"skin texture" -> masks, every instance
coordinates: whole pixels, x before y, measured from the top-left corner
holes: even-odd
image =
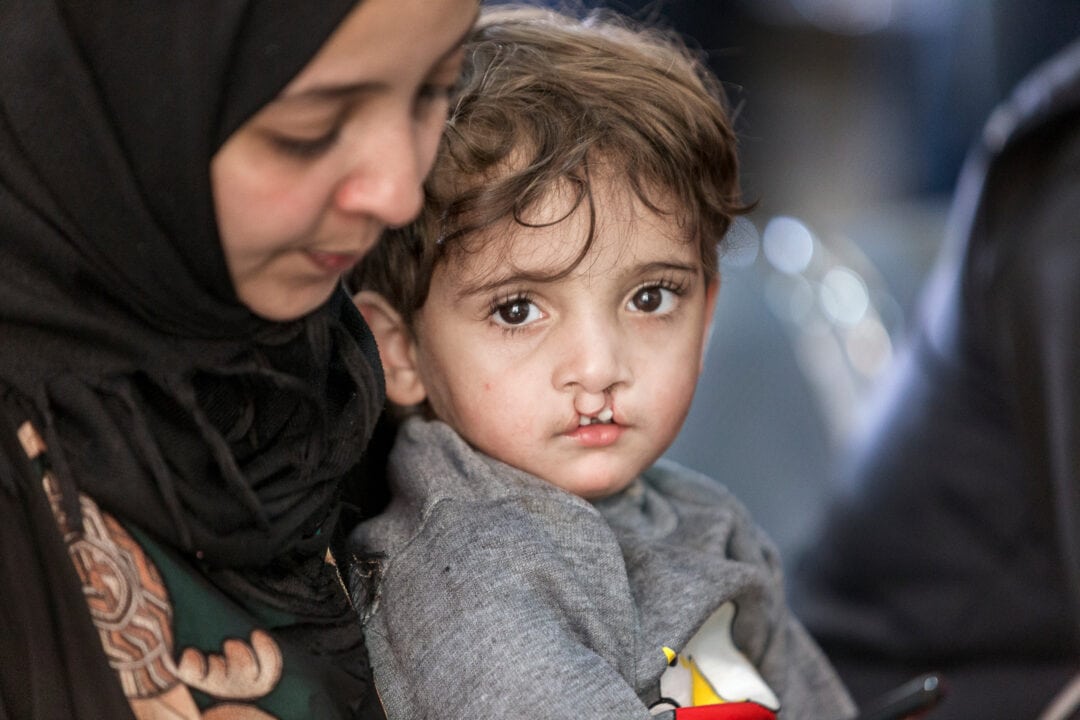
[[[376,334],[387,375],[388,397],[397,404],[412,405],[427,399],[433,412],[481,451],[585,498],[597,498],[620,491],[665,451],[685,420],[700,371],[718,283],[706,282],[697,245],[684,236],[675,216],[656,216],[626,189],[605,181],[597,183],[597,234],[591,251],[567,277],[552,280],[530,279],[527,275],[551,275],[565,269],[579,253],[588,228],[588,210],[584,205],[563,221],[543,227],[523,227],[507,221],[466,240],[469,252],[451,254],[434,272],[429,295],[410,330],[380,295],[361,291],[355,299]],[[557,193],[529,221],[548,222],[566,215],[569,198]],[[580,427],[581,417],[591,418],[611,410],[614,422]]]
[[[211,174],[216,212],[226,260],[238,299],[256,314],[271,320],[292,320],[315,310],[331,295],[341,276],[373,247],[385,227],[405,224],[418,214],[422,200],[421,184],[432,164],[462,61],[461,41],[477,14],[477,0],[365,0],[352,11],[313,59],[278,96],[235,132],[212,158]]]

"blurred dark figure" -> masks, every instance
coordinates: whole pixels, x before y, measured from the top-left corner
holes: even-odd
[[[871,698],[926,669],[942,670],[950,684],[950,697],[931,718],[1036,718],[1071,683],[1078,690],[1080,669],[1080,43],[1075,43],[1031,76],[993,114],[961,178],[954,203],[949,236],[927,289],[906,354],[896,365],[874,419],[865,430],[846,473],[843,499],[833,507],[820,537],[810,543],[793,579],[795,608],[835,662],[858,701]]]

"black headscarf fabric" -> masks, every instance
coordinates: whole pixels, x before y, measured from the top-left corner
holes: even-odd
[[[0,410],[2,432],[28,418],[44,433],[51,465],[63,489],[68,517],[79,518],[77,490],[93,498],[101,508],[196,561],[225,588],[280,597],[273,584],[283,565],[302,569],[321,559],[341,480],[355,468],[383,403],[383,382],[373,338],[342,290],[305,319],[275,324],[256,317],[237,300],[228,275],[214,217],[208,164],[219,146],[308,62],[358,0],[149,0],[136,6],[122,0],[3,0],[0,7]],[[301,578],[287,578],[283,601],[293,613],[313,618],[308,646],[335,644],[366,673],[358,624],[325,605],[325,580],[315,569],[308,589]],[[101,649],[73,649],[78,643],[54,620],[65,678],[85,674],[90,693],[98,676],[74,659]],[[30,466],[0,442],[0,496],[14,492]],[[52,561],[32,564],[7,546],[0,557],[32,567],[60,563],[58,537],[26,541]],[[70,567],[40,567],[41,576],[24,582],[74,589]],[[0,518],[5,537],[42,529],[28,511],[22,519]],[[68,600],[54,599],[42,613],[63,614]],[[4,587],[0,592],[16,600],[20,590]]]
[[[221,567],[256,565],[286,550],[324,518],[342,474],[354,464],[382,403],[382,382],[373,343],[363,323],[341,296],[299,323],[279,324],[259,320],[235,299],[217,235],[209,177],[209,160],[228,136],[286,84],[313,55],[356,0],[207,0],[196,2],[153,1],[135,8],[118,0],[70,1],[9,0],[0,9],[0,291],[0,376],[44,424],[52,460],[60,479],[76,483],[106,509]]]

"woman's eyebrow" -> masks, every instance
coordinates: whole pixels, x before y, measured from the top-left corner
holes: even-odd
[[[374,81],[360,81],[352,83],[316,85],[279,96],[278,100],[310,100],[323,101],[334,100],[358,94],[375,92],[386,87],[386,83]],[[463,34],[452,44],[448,50],[436,59],[432,66],[433,69],[437,68],[455,54],[460,51],[476,20],[475,16],[473,21]]]
[[[282,95],[277,100],[284,101],[304,101],[308,100],[321,101],[329,101],[364,93],[371,93],[385,87],[385,83],[370,81],[360,81],[352,83],[318,85]]]

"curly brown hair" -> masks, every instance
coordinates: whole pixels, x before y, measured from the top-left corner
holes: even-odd
[[[407,227],[390,230],[360,265],[350,281],[354,289],[371,289],[386,297],[411,328],[413,315],[424,304],[433,270],[449,253],[464,250],[463,239],[510,217],[523,226],[529,210],[566,182],[577,191],[577,201],[567,216],[583,202],[593,211],[593,180],[599,165],[628,186],[652,212],[674,216],[690,240],[698,242],[707,279],[718,274],[717,252],[734,217],[747,211],[739,189],[736,138],[721,86],[700,60],[673,34],[639,26],[610,11],[593,12],[580,18],[550,10],[518,5],[501,5],[486,9],[466,43],[467,55],[461,83],[431,176],[425,185],[426,201],[420,217]],[[586,255],[593,239],[591,231],[575,262],[555,276],[567,274]]]

